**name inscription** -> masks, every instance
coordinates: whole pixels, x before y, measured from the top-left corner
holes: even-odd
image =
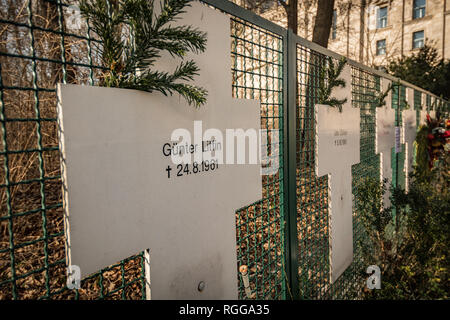
[[[336,130],[334,134],[335,139],[334,140],[334,146],[342,146],[347,145],[347,139],[346,137],[348,133],[346,130],[339,129],[341,130]]]
[[[186,144],[171,143],[166,143],[163,145],[162,152],[165,157],[173,156],[175,155],[182,156],[185,154],[193,154],[201,150],[201,153],[218,151],[222,150],[222,144],[213,139],[211,140],[202,141],[201,147],[197,144],[192,144],[184,143]],[[180,177],[192,174],[198,174],[204,172],[211,172],[219,168],[219,159],[212,159],[210,160],[204,160],[200,162],[187,163],[177,164],[174,174],[172,176],[172,167],[170,164],[164,169],[167,173],[167,178],[169,179],[173,176]]]

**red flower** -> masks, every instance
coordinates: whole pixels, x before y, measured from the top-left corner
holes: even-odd
[[[450,136],[450,130],[446,130],[444,134],[443,135],[444,138],[449,138]]]
[[[429,133],[427,137],[429,140],[433,140],[435,138],[434,135],[430,133],[430,135]]]

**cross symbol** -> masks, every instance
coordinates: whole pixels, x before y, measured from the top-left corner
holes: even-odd
[[[64,196],[64,208],[66,216],[67,260],[69,265],[79,265],[82,277],[148,248],[150,249],[151,291],[152,299],[237,299],[237,273],[235,211],[260,199],[262,189],[259,165],[236,165],[220,164],[213,166],[199,163],[196,170],[191,165],[178,167],[165,152],[171,144],[171,134],[174,129],[185,128],[192,131],[194,121],[201,120],[205,129],[214,128],[225,132],[226,128],[260,129],[260,107],[257,101],[232,99],[229,47],[229,18],[223,14],[196,2],[188,9],[180,23],[193,25],[208,33],[208,48],[202,55],[193,56],[201,71],[195,82],[209,91],[208,102],[198,110],[193,109],[177,96],[167,97],[160,94],[112,88],[71,85],[58,85],[63,184],[65,189]],[[165,56],[162,67],[173,68],[173,61]]]
[[[429,117],[435,118],[436,114],[436,112],[437,111],[433,110],[428,111],[428,108],[432,108],[430,107],[434,105],[433,104],[435,97],[431,96],[429,105],[427,104],[426,100],[426,94],[422,93],[422,109],[420,112],[420,118],[419,125],[423,125],[426,124],[426,115],[428,114],[431,116]]]
[[[411,173],[413,169],[414,159],[414,143],[416,136],[417,131],[416,112],[413,108],[413,104],[407,103],[411,106],[410,109],[403,110],[402,115],[402,124],[405,147],[406,154],[405,155],[405,189],[408,190],[409,186],[409,173]],[[413,90],[408,88],[408,90],[412,90],[410,92]]]
[[[341,113],[337,108],[319,104],[315,105],[316,125],[316,163],[315,170],[317,176],[328,175],[329,187],[328,194],[330,261],[330,278],[331,284],[340,276],[351,263],[353,258],[353,235],[352,212],[352,165],[359,163],[360,159],[360,110],[351,106],[351,89],[347,88],[334,88],[332,95],[338,99],[347,98],[347,102],[343,105]],[[341,78],[346,82],[347,86],[351,86],[351,69],[347,64],[343,69]]]
[[[376,132],[375,153],[380,155],[380,181],[387,179],[389,184],[392,180],[391,153],[392,149],[395,145],[395,109],[392,109],[392,100],[391,91],[389,91],[387,96],[385,99],[386,104],[382,107],[376,108]],[[384,207],[389,207],[390,203],[389,195],[390,197],[389,189],[388,188],[383,196],[383,203]],[[388,79],[381,79],[381,91],[385,93],[391,83]]]

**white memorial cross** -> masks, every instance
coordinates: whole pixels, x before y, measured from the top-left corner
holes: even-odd
[[[332,96],[338,99],[347,98],[347,102],[342,106],[342,112],[337,108],[319,104],[315,105],[316,125],[316,163],[315,170],[317,176],[328,175],[329,188],[328,193],[330,264],[330,279],[332,283],[340,276],[351,263],[353,259],[353,234],[352,211],[352,165],[359,163],[360,159],[360,110],[351,106],[351,69],[347,64],[343,69],[341,77],[346,83],[346,88],[334,88]]]
[[[260,123],[260,107],[258,101],[232,99],[231,90],[229,17],[196,1],[178,23],[194,26],[208,34],[207,50],[203,54],[189,56],[196,61],[201,71],[194,83],[208,90],[208,103],[196,110],[178,96],[166,97],[161,94],[122,89],[72,85],[59,85],[59,112],[61,131],[62,168],[68,265],[79,265],[83,277],[148,248],[150,249],[151,293],[153,299],[237,299],[237,271],[235,210],[260,200],[262,191],[259,165],[237,165],[202,163],[182,165],[172,163],[170,152],[180,151],[170,138],[174,129],[185,128],[193,134],[194,121],[202,121],[203,130],[214,128],[224,133],[226,129],[254,129],[259,133]],[[198,145],[190,144],[184,150],[194,155],[214,139],[205,132]],[[167,56],[163,68],[172,69],[177,65]],[[216,150],[223,150],[224,145],[216,145]]]
[[[419,113],[419,126],[422,125],[424,125],[426,123],[427,107],[428,109],[427,98],[427,94],[423,93],[422,94],[422,102],[421,109]]]
[[[432,96],[430,98],[430,102],[428,105],[426,102],[426,94],[424,93],[421,95],[424,97],[424,101],[422,105],[422,109],[420,110],[420,114],[419,125],[425,125],[426,123],[426,118],[427,114],[430,115],[431,118],[435,118],[436,116],[436,110],[431,110],[431,109],[436,98]]]
[[[427,104],[426,100],[427,94],[425,93],[421,93],[421,104],[419,108],[419,112],[415,115],[418,116],[418,125],[419,127],[422,123],[422,113],[425,108],[426,110],[426,104]]]
[[[375,153],[380,155],[380,182],[387,178],[387,185],[389,186],[392,181],[392,169],[391,162],[392,148],[395,147],[395,109],[392,108],[392,92],[391,89],[385,99],[385,105],[376,109],[376,125],[375,130],[376,130]],[[388,187],[383,197],[383,203],[384,207],[390,207],[390,198],[389,187]],[[381,92],[384,94],[391,84],[391,81],[386,79],[381,79]]]
[[[405,146],[405,165],[404,169],[405,175],[405,189],[408,190],[409,188],[409,174],[413,171],[414,159],[414,144],[417,132],[416,110],[414,110],[414,92],[412,88],[406,88],[407,97],[407,101],[409,105],[409,109],[403,110],[402,115],[402,120],[403,134]]]
[[[431,103],[432,101],[431,106],[433,109],[428,111],[428,113],[433,120],[436,116],[436,112],[438,101],[439,100],[435,97],[432,97],[431,101]]]

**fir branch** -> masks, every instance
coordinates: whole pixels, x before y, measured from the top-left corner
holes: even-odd
[[[158,91],[167,96],[177,92],[187,100],[190,105],[193,105],[197,108],[206,102],[207,93],[204,89],[184,83],[179,83],[176,81],[185,81],[192,80],[194,76],[198,74],[199,69],[193,61],[188,61],[179,65],[172,74],[166,72],[154,71],[147,71],[137,77],[131,76],[122,80],[119,87],[151,92]]]
[[[432,109],[436,111],[436,116],[439,112],[439,114],[442,113],[442,112],[445,107],[444,98],[442,94],[441,93],[439,101],[436,101],[436,99],[435,99],[436,105],[434,109]]]
[[[400,109],[401,111],[410,109],[411,107],[408,102],[406,98],[406,92],[405,94],[405,98],[402,97],[401,92],[399,92],[399,98],[401,99],[400,102],[401,102]],[[398,86],[399,90],[401,90],[400,87],[401,89],[400,83]],[[405,89],[406,91],[406,88]]]
[[[170,27],[160,30],[159,37],[167,42],[178,41],[183,45],[185,51],[191,51],[197,53],[205,51],[206,47],[206,34],[196,29],[189,26],[180,26],[178,27]]]
[[[403,106],[402,110],[407,110],[411,108],[410,104],[408,102],[406,99],[402,99]]]
[[[190,5],[191,0],[164,0],[161,4],[161,13],[156,21],[155,28],[157,31],[161,27],[169,22],[176,20],[178,15],[185,13],[184,8]]]
[[[152,70],[153,65],[161,56],[161,52],[166,51],[173,57],[184,58],[188,52],[200,53],[206,51],[206,34],[190,26],[172,26],[171,22],[176,21],[192,0],[165,0],[161,2],[161,11],[160,15],[155,15],[154,1],[142,0],[81,0],[80,9],[83,16],[90,21],[92,31],[98,35],[102,43],[97,49],[101,57],[103,65],[108,70],[105,74],[101,86],[128,88],[151,92],[158,91],[166,95],[176,92],[185,98],[189,104],[198,107],[206,102],[207,91],[202,88],[182,82],[193,81],[195,75],[200,71],[194,61],[181,62],[172,74]]]
[[[430,107],[430,110],[436,110],[436,109],[438,105],[438,99],[435,98],[433,102]]]
[[[386,101],[385,100],[388,95],[388,94],[392,89],[393,87],[391,83],[390,83],[388,87],[384,93],[380,88],[380,90],[374,100],[374,104],[375,108],[379,108],[384,106],[386,105]]]
[[[346,58],[341,58],[336,65],[331,57],[328,57],[327,62],[327,67],[323,66],[320,70],[319,79],[318,100],[320,104],[328,105],[332,107],[337,107],[341,113],[342,111],[342,105],[347,102],[347,98],[343,99],[331,98],[332,90],[337,87],[341,87],[345,88],[346,84],[344,80],[339,78],[346,63]]]
[[[407,100],[406,101],[406,97],[404,98],[402,97],[401,90],[402,86],[400,82],[399,81],[394,84],[392,89],[393,91],[394,96],[398,97],[397,103],[397,107],[400,111],[408,109],[410,109],[410,106]]]

